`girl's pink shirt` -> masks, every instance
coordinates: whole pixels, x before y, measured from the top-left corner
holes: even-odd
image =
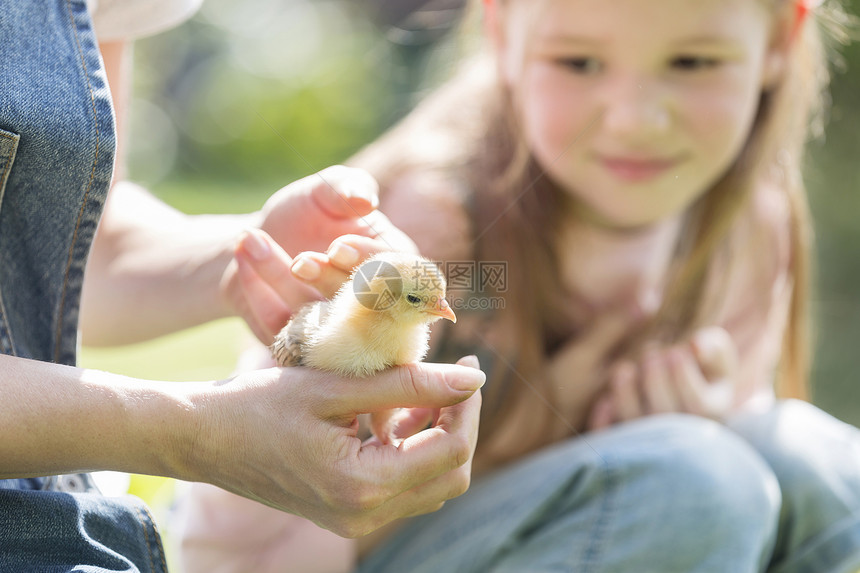
[[[193,484],[188,495],[184,499],[179,526],[181,530],[181,558],[183,570],[187,573],[221,573],[251,571],[258,573],[282,573],[288,571],[300,571],[304,573],[347,573],[353,569],[357,561],[357,540],[343,538],[300,517],[282,512],[207,484]]]
[[[153,35],[179,25],[193,16],[202,4],[203,0],[86,0],[87,5],[90,11],[96,33],[100,42],[131,40]]]

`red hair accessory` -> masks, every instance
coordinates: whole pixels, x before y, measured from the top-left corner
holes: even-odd
[[[819,6],[820,6],[823,0],[796,0],[795,7],[795,15],[793,27],[790,37],[792,41],[799,35],[807,18],[812,11]]]
[[[495,21],[495,0],[483,0],[484,8],[485,18],[491,21]]]

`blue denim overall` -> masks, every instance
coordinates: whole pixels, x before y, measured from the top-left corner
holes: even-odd
[[[111,180],[116,146],[115,124],[109,89],[85,0],[0,0],[0,353],[73,366],[76,356],[79,303],[86,261]],[[55,571],[165,571],[163,552],[153,522],[143,504],[132,498],[110,499],[88,490],[86,476],[0,480],[0,572]],[[70,493],[68,484],[77,485],[80,492]]]

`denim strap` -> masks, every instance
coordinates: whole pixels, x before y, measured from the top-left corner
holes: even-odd
[[[130,496],[119,498],[108,498],[97,494],[52,492],[14,489],[0,489],[0,571],[17,573],[67,571],[131,571],[143,573],[165,573],[167,569],[165,556],[155,524],[145,505],[139,500]]]
[[[0,0],[0,171],[0,347],[0,351],[23,357],[74,365],[76,353],[79,303],[86,261],[111,180],[116,146],[115,124],[111,98],[98,47],[84,0]]]
[[[0,353],[72,365],[76,359],[79,303],[86,261],[111,180],[116,147],[115,120],[104,68],[85,0],[0,0]],[[0,480],[0,571],[132,571],[161,573],[167,570],[157,530],[145,506],[134,498],[108,498],[92,493],[72,493],[56,489],[87,489],[86,479],[79,476]]]

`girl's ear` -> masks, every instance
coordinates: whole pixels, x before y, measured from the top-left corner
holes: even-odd
[[[499,15],[499,4],[498,0],[483,0],[483,21],[484,33],[491,46],[497,62],[498,62],[500,77],[504,77],[502,73],[504,69],[503,61],[504,59],[505,45],[504,32]]]
[[[774,86],[784,75],[791,50],[802,40],[803,31],[813,9],[819,4],[821,0],[793,0],[785,3],[785,7],[775,19],[774,27],[769,48],[763,68],[762,81],[762,86],[765,91]]]
[[[510,17],[523,16],[519,13],[515,16],[508,14],[507,10],[516,10],[507,2],[501,2],[497,0],[484,0],[484,32],[493,52],[498,76],[506,85],[510,86],[515,84],[519,75],[521,62],[521,55],[511,54],[511,48],[514,43],[519,49],[520,40],[516,35],[516,31],[512,32],[508,25]]]

